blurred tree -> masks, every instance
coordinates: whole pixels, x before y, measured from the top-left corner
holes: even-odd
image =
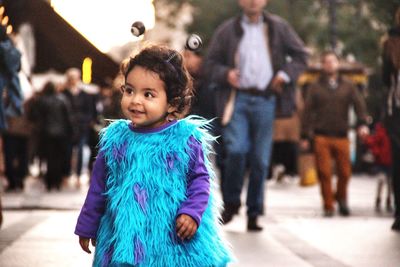
[[[383,1],[371,0],[335,0],[336,16],[336,32],[338,40],[338,45],[337,50],[343,56],[354,59],[372,68],[376,68],[379,62],[380,48],[380,39],[387,29],[392,23],[393,15],[396,7],[400,6],[400,0],[387,0]],[[280,15],[288,20],[308,46],[315,52],[319,52],[325,49],[331,48],[330,43],[331,36],[329,30],[331,22],[329,18],[329,5],[332,0],[283,0],[279,1],[270,1],[268,8],[272,12]]]
[[[215,30],[222,22],[231,17],[239,13],[240,9],[236,2],[231,0],[193,0],[189,2],[195,7],[193,15],[193,23],[190,25],[188,25],[188,32],[195,32],[202,36],[203,42],[206,48]]]
[[[397,8],[400,7],[400,0],[386,0],[382,1],[374,0],[365,0],[365,1],[368,5],[370,10],[374,17],[378,19],[379,21],[385,25],[389,26],[393,25],[393,19]]]
[[[156,8],[156,18],[165,22],[169,25],[172,26],[176,24],[175,17],[183,8],[185,4],[190,4],[193,9],[193,20],[191,24],[187,25],[187,32],[196,33],[202,37],[204,47],[207,47],[209,41],[218,25],[228,18],[238,14],[240,11],[236,1],[230,0],[179,0],[153,0]],[[169,15],[166,16],[162,10],[162,16],[157,16],[157,6],[164,7],[169,6]]]

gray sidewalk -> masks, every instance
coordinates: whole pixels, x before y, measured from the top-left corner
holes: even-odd
[[[350,206],[352,210],[352,216],[347,218],[336,216],[332,218],[321,217],[319,190],[318,186],[300,187],[294,182],[286,182],[279,184],[274,181],[268,182],[266,193],[266,216],[260,218],[266,229],[260,233],[246,233],[245,228],[245,209],[242,207],[240,214],[229,224],[223,227],[224,233],[231,244],[238,261],[230,266],[256,266],[365,266],[400,266],[400,235],[390,230],[392,219],[391,215],[384,212],[377,215],[374,211],[374,199],[376,187],[376,178],[360,176],[353,178],[350,185]],[[8,267],[31,266],[90,266],[91,256],[81,251],[73,232],[79,209],[84,199],[87,187],[76,190],[71,187],[65,189],[60,192],[40,193],[40,186],[32,182],[30,190],[20,194],[12,193],[3,195],[5,221],[0,233],[0,266]]]

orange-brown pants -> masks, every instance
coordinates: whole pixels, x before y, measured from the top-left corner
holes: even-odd
[[[351,174],[351,165],[349,147],[349,140],[346,138],[329,137],[325,136],[317,135],[314,140],[314,149],[316,161],[316,166],[320,184],[321,193],[325,210],[333,210],[335,197],[339,200],[346,202],[347,198],[347,190],[348,184]],[[336,170],[338,178],[337,181],[336,193],[334,195],[332,188],[332,158],[336,164]]]

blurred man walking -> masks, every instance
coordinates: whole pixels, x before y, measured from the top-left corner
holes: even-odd
[[[345,216],[351,215],[347,202],[347,189],[351,174],[350,145],[347,135],[349,128],[349,120],[348,116],[350,107],[354,106],[357,116],[360,121],[359,133],[363,135],[368,133],[368,128],[364,125],[366,118],[366,107],[365,102],[361,94],[353,84],[339,75],[339,58],[335,53],[328,51],[321,56],[322,73],[317,81],[309,87],[307,94],[303,114],[303,125],[302,134],[303,140],[301,145],[303,149],[308,149],[311,139],[313,139],[316,164],[321,190],[323,200],[324,216],[329,217],[334,216],[334,199],[338,202],[340,215]],[[338,179],[337,184],[336,193],[332,193],[332,158],[335,160]]]
[[[275,15],[262,11],[269,1],[266,0],[238,0],[243,13],[223,23],[216,31],[211,42],[206,63],[206,68],[212,81],[218,84],[216,104],[217,112],[223,126],[223,139],[225,152],[224,169],[224,178],[222,182],[222,190],[224,203],[223,222],[228,223],[238,211],[241,204],[240,198],[247,162],[250,168],[250,173],[246,204],[247,208],[248,224],[246,228],[250,231],[259,231],[263,228],[257,224],[257,217],[263,213],[264,182],[268,169],[272,142],[273,122],[275,117],[276,97],[286,92],[292,92],[295,83],[298,76],[305,68],[307,55],[303,43],[286,21]],[[285,107],[291,103],[283,103]]]

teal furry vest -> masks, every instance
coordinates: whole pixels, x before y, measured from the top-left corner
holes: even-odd
[[[100,146],[104,153],[108,172],[107,176],[105,193],[107,200],[106,209],[101,221],[97,236],[97,242],[93,266],[146,266],[163,267],[178,266],[183,267],[190,266],[197,267],[226,266],[231,259],[229,249],[221,237],[218,220],[218,203],[212,189],[207,208],[203,214],[201,222],[195,235],[190,241],[180,241],[176,235],[175,226],[176,214],[181,204],[186,198],[186,178],[190,156],[188,140],[192,136],[201,143],[205,155],[206,163],[210,176],[212,187],[214,187],[214,174],[206,157],[210,152],[211,142],[215,139],[205,131],[206,123],[198,118],[188,117],[156,133],[140,133],[129,130],[129,121],[123,120],[116,121],[106,128],[101,135]]]

